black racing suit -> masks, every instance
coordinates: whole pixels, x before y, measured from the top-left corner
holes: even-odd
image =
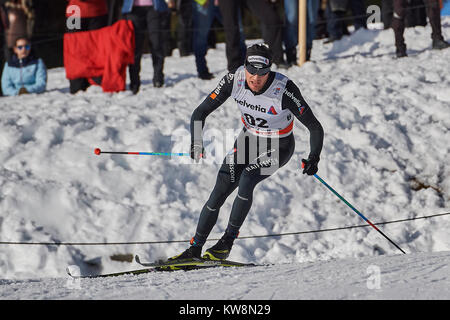
[[[202,246],[205,242],[217,220],[220,208],[231,193],[238,187],[238,193],[233,204],[228,225],[225,232],[229,237],[236,238],[252,204],[253,191],[257,184],[268,177],[290,160],[295,148],[295,140],[292,134],[282,138],[259,137],[252,134],[244,127],[235,142],[233,151],[226,156],[218,173],[215,186],[201,212],[193,241],[193,245]],[[288,79],[282,99],[282,109],[288,108],[291,112],[301,123],[307,127],[310,133],[310,151],[309,158],[319,158],[322,147],[324,134],[322,127],[303,98],[298,87],[292,81]],[[194,125],[196,121],[201,121],[201,129],[203,127],[207,116],[225,102],[231,95],[233,87],[233,73],[228,73],[221,81],[218,86],[219,90],[214,90],[194,111],[191,118],[191,135],[192,143],[201,143],[202,132],[197,132],[199,127]],[[256,93],[252,92],[255,96],[264,93],[270,86],[275,77],[275,73],[271,72],[266,83],[260,92]],[[299,101],[304,108],[300,114]],[[246,89],[250,90],[246,82],[245,84]]]

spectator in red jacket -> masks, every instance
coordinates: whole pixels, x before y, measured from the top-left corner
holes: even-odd
[[[106,0],[68,0],[68,4],[66,10],[66,17],[73,20],[78,18],[78,23],[72,23],[74,24],[67,23],[67,32],[89,31],[99,29],[108,25],[108,9]],[[81,90],[85,90],[90,86],[89,79],[81,78],[79,79],[69,80],[70,84],[70,93],[73,94]],[[96,78],[93,80],[99,84],[101,83],[101,78]]]
[[[64,36],[64,63],[67,79],[87,78],[91,79],[101,77],[101,86],[104,92],[116,92],[125,90],[126,84],[126,70],[128,65],[134,63],[135,42],[134,35],[134,29],[132,21],[120,20],[112,25],[96,30],[92,30],[87,32],[67,33]]]

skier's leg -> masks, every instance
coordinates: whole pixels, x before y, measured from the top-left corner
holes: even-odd
[[[257,173],[258,169],[256,169],[250,172],[244,171],[241,175],[239,182],[239,186],[238,193],[233,203],[230,217],[227,228],[223,237],[212,247],[205,252],[204,258],[215,260],[219,260],[226,259],[229,255],[234,241],[237,237],[239,230],[247,215],[252,205],[253,191],[258,183],[269,176]]]
[[[238,187],[240,178],[241,175],[248,162],[247,154],[249,149],[248,144],[247,134],[245,131],[241,131],[233,146],[233,151],[226,156],[218,173],[215,186],[203,208],[200,215],[195,235],[192,240],[192,244],[198,246],[203,246],[212,229],[217,221],[220,208],[231,193]]]
[[[237,195],[233,203],[231,214],[225,234],[234,240],[238,236],[239,230],[243,223],[252,205],[253,199],[253,193],[256,185],[265,179],[269,177],[269,175],[263,175],[259,173],[260,169],[252,169],[249,171],[245,170],[241,176]]]
[[[233,203],[232,209],[228,225],[224,235],[216,245],[206,251],[205,257],[211,259],[227,259],[234,241],[237,237],[240,229],[252,205],[253,195],[256,185],[273,174],[277,170],[288,162],[294,152],[295,142],[292,134],[288,137],[281,139],[278,147],[273,150],[273,146],[268,146],[273,152],[262,158],[263,154],[260,149],[258,159],[262,160],[255,164],[248,164],[240,175],[238,193]]]
[[[220,209],[230,194],[238,187],[241,174],[246,166],[245,157],[240,155],[242,153],[246,153],[247,148],[242,145],[240,141],[245,141],[245,135],[242,131],[234,144],[232,152],[228,153],[224,160],[218,173],[215,186],[208,199],[201,211],[195,235],[192,241],[196,246],[203,246],[212,229],[217,221],[218,216]],[[242,146],[243,147],[239,153],[237,152],[237,148]]]
[[[204,244],[212,229],[217,221],[218,215],[221,207],[229,195],[237,188],[241,174],[247,163],[240,163],[237,155],[237,151],[238,142],[243,134],[241,131],[241,134],[235,142],[233,151],[228,154],[225,158],[218,173],[215,186],[208,199],[201,211],[197,225],[195,236],[191,240],[191,246],[184,252],[169,259],[181,259],[200,258],[202,247]]]
[[[245,166],[243,165],[238,166],[233,162],[229,162],[226,157],[217,175],[216,183],[213,190],[210,195],[208,200],[203,207],[201,211],[197,225],[195,236],[191,240],[191,245],[187,250],[180,254],[169,259],[181,259],[200,258],[203,245],[217,221],[218,215],[221,207],[227,198],[238,186],[240,174]]]
[[[195,235],[192,243],[198,246],[203,246],[217,220],[220,209],[223,204],[228,197],[238,186],[240,173],[242,172],[242,166],[238,166],[233,163],[228,164],[225,159],[218,173],[215,186],[208,200],[203,207],[200,215]]]
[[[256,165],[252,164],[248,165],[242,172],[239,183],[238,194],[235,199],[233,205],[228,226],[226,230],[226,234],[233,238],[236,238],[243,223],[251,207],[253,199],[253,192],[257,184],[270,176],[289,161],[294,151],[295,145],[295,141],[292,134],[291,136],[279,140],[276,144],[270,141],[262,149],[260,144],[258,162]],[[267,154],[267,150],[273,151]],[[262,151],[261,149],[266,150],[266,152]]]

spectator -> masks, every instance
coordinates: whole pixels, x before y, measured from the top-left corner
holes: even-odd
[[[128,65],[134,63],[135,43],[133,21],[121,19],[111,26],[107,26],[96,30],[82,32],[68,33],[64,34],[64,63],[67,79],[87,78],[93,84],[100,84],[104,92],[116,92],[125,90],[126,86],[126,72]],[[94,78],[101,79],[100,83],[94,82]]]
[[[218,0],[195,0],[192,2],[193,8],[193,46],[195,57],[196,66],[199,78],[206,80],[212,79],[214,76],[209,71],[205,57],[207,53],[208,45],[208,37],[211,31],[211,27],[215,19],[218,19],[222,23],[222,17],[218,5]],[[244,35],[243,36],[242,20],[239,18],[240,34],[240,46],[241,50],[246,50]]]
[[[108,9],[106,0],[92,0],[88,1],[84,0],[68,0],[68,4],[66,12],[66,17],[75,18],[80,18],[80,25],[73,28],[68,28],[67,32],[89,31],[99,29],[108,25]],[[70,84],[70,93],[74,94],[79,91],[85,91],[91,84],[88,79],[84,78],[69,80]],[[95,78],[94,80],[97,84],[101,84],[101,78]],[[72,11],[72,6],[77,6],[78,10]]]
[[[424,26],[428,25],[427,24],[426,11],[423,0],[409,0],[409,14],[406,15],[405,22],[405,27]]]
[[[110,26],[114,24],[116,22],[121,18],[121,3],[116,3],[118,2],[114,0],[110,0],[108,1],[107,2],[107,6],[108,18],[107,25]]]
[[[319,3],[319,9],[318,9],[316,26],[315,35],[315,39],[322,39],[327,38],[329,37],[327,29],[327,23],[325,13],[327,5],[327,0],[320,0]]]
[[[7,31],[9,28],[9,21],[6,10],[5,5],[6,0],[0,0],[0,65],[3,66],[5,62],[7,55],[8,49],[6,43],[5,35]],[[2,95],[3,95],[0,89],[0,97]],[[1,89],[1,80],[0,82],[0,87]]]
[[[47,79],[47,73],[45,65],[42,59],[35,57],[31,49],[30,41],[25,37],[19,37],[16,41],[13,49],[14,53],[7,63],[5,64],[2,75],[2,89],[4,95],[13,96],[28,93],[41,93],[45,91]]]
[[[426,17],[426,12],[423,0],[409,0],[407,4],[408,8],[405,15],[405,27],[407,28],[417,26],[426,26],[427,22]],[[392,0],[382,0],[382,20],[384,27],[384,29],[388,29],[392,27],[393,5]]]
[[[174,0],[172,0],[167,3],[168,5],[168,11],[161,12],[162,18],[162,31],[163,43],[163,47],[164,57],[168,57],[172,56],[172,52],[176,45],[176,41],[172,36],[171,29],[172,13],[176,13],[176,9]]]
[[[360,0],[329,0],[326,10],[327,22],[327,27],[330,38],[323,43],[329,43],[341,39],[343,35],[348,33],[346,25],[344,21],[345,17],[348,7],[351,9],[354,19],[353,19],[355,30],[362,28],[367,28],[366,14],[364,1]]]
[[[193,52],[193,11],[193,3],[196,0],[177,0],[176,6],[177,14],[177,45],[179,50],[180,56],[190,56]]]
[[[394,31],[396,50],[396,56],[399,58],[407,56],[403,33],[405,28],[405,20],[407,0],[394,0],[394,10],[392,22],[392,27]],[[432,49],[444,49],[450,46],[443,38],[441,29],[440,6],[439,0],[425,0],[426,7],[426,11],[432,30]]]
[[[262,30],[262,36],[265,42],[269,45],[273,52],[273,61],[279,67],[286,68],[288,67],[283,58],[282,39],[282,21],[277,11],[277,6],[274,0],[219,0],[219,6],[223,19],[223,23],[225,31],[226,45],[226,53],[229,71],[233,71],[243,64],[245,59],[245,51],[240,46],[239,21],[240,16],[239,11],[241,3],[245,4],[250,10],[260,21]]]
[[[445,0],[441,1],[442,6],[441,13],[442,16],[450,16],[450,1],[448,0]]]
[[[286,60],[288,65],[297,65],[297,50],[296,48],[298,44],[298,0],[284,0],[284,9],[286,21],[286,25],[284,29],[284,41],[286,53]],[[315,38],[316,24],[319,7],[319,2],[316,0],[307,0],[307,43],[306,60],[309,61],[310,59],[313,42]]]
[[[24,37],[31,38],[34,22],[34,11],[30,0],[9,0],[4,4],[7,10],[8,18],[10,23],[8,31],[6,33],[6,40],[8,47],[10,53],[12,53],[15,43],[15,42],[18,37]],[[9,55],[8,53],[7,59],[9,59]]]
[[[122,10],[125,15],[125,19],[132,21],[135,29],[135,62],[129,66],[130,82],[130,88],[133,94],[137,94],[139,90],[141,82],[140,80],[141,58],[144,50],[145,32],[148,31],[150,49],[152,54],[153,70],[153,85],[158,88],[163,86],[164,82],[164,77],[163,70],[165,54],[164,53],[164,38],[162,30],[164,29],[164,15],[161,13],[168,10],[168,6],[164,0],[124,0]]]

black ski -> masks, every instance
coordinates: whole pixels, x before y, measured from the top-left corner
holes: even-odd
[[[73,278],[77,279],[94,278],[112,277],[126,275],[138,275],[151,272],[154,272],[157,271],[152,268],[141,269],[131,270],[121,272],[105,274],[89,275],[76,275],[72,274],[68,267],[66,270],[67,274]]]
[[[135,256],[135,261],[139,264],[145,267],[151,267],[161,269],[167,267],[166,269],[174,268],[173,270],[179,270],[175,268],[181,268],[184,270],[189,269],[191,267],[194,269],[206,268],[211,267],[237,267],[256,266],[256,264],[250,263],[243,263],[227,260],[211,260],[198,258],[179,260],[181,259],[169,260],[161,260],[156,262],[150,263],[141,262],[141,261],[138,255]]]
[[[80,276],[72,274],[69,268],[66,269],[67,273],[72,277],[77,279],[86,278],[93,278],[112,277],[126,275],[138,275],[152,272],[185,270],[184,271],[203,269],[217,267],[240,267],[257,266],[256,264],[250,263],[242,263],[226,260],[217,260],[219,261],[203,259],[184,259],[160,261],[149,263],[141,262],[137,254],[135,257],[136,262],[146,268],[106,274],[92,275],[84,275]]]

